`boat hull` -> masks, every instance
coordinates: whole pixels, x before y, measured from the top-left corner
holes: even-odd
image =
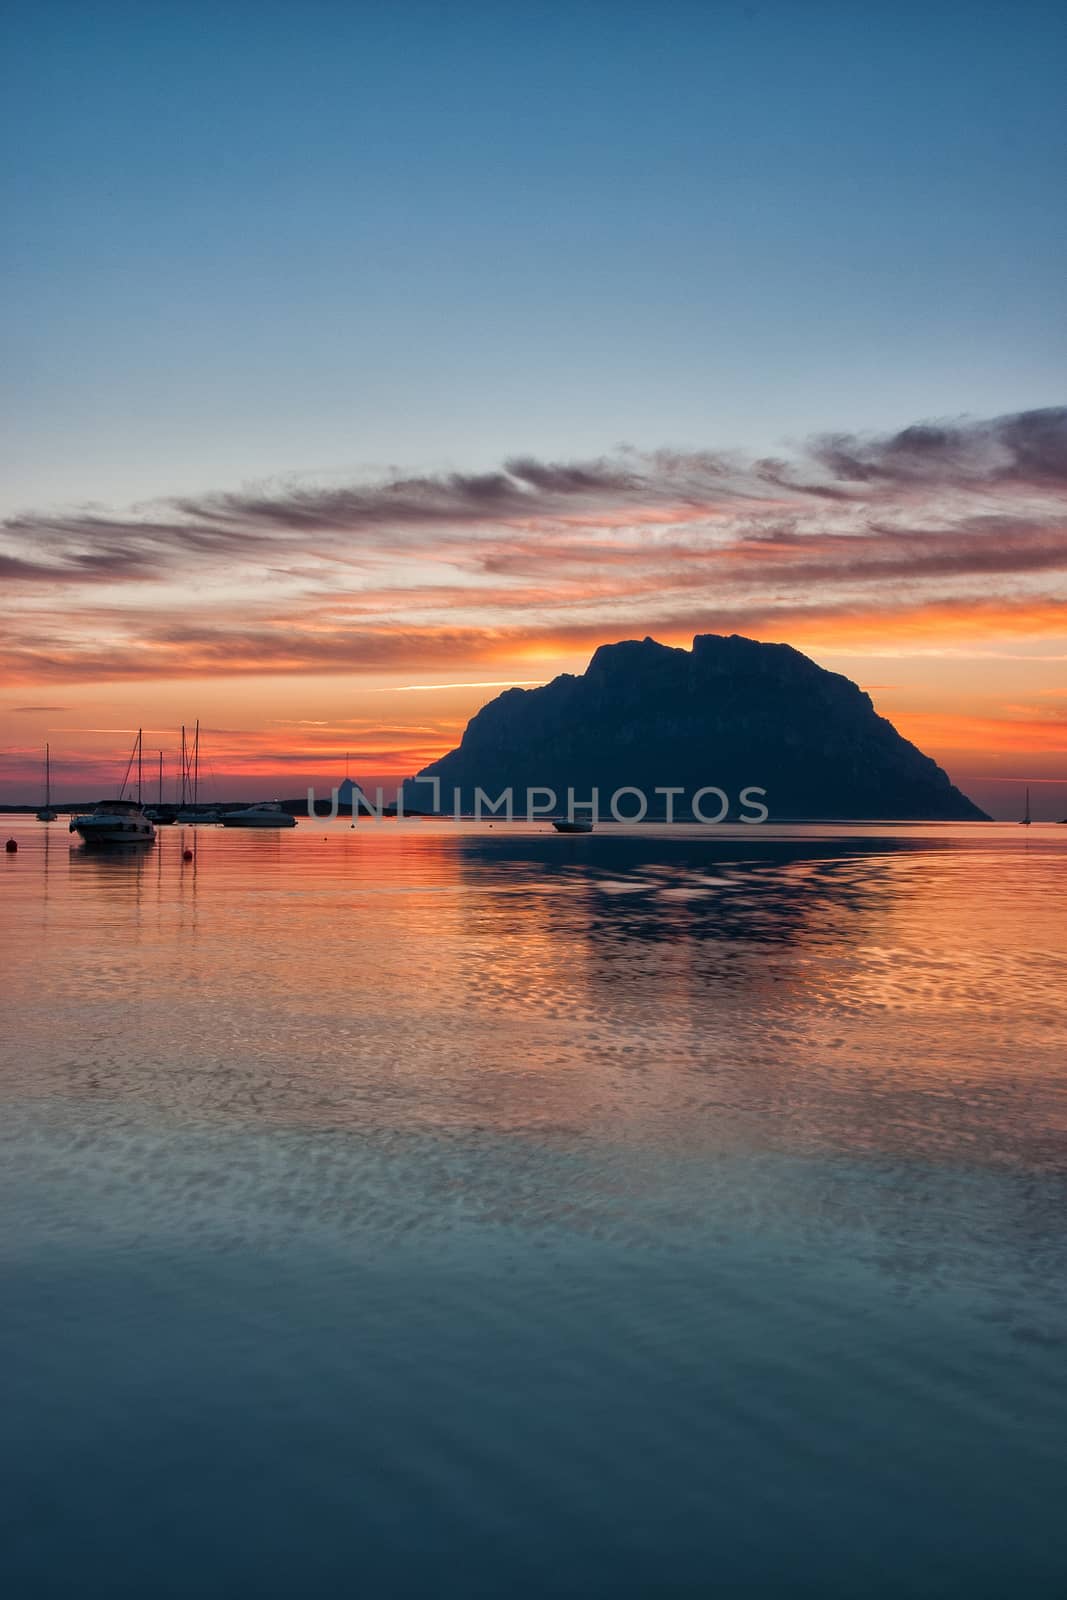
[[[593,824],[588,821],[577,821],[555,820],[552,825],[556,831],[562,834],[590,834],[593,830]]]
[[[79,825],[71,830],[78,834],[87,845],[120,845],[125,846],[151,843],[155,836],[154,829],[147,830],[126,825],[101,826]]]

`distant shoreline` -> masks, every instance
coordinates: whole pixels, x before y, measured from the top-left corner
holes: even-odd
[[[755,835],[761,828],[872,825],[902,827],[954,827],[1018,826],[1017,818],[953,820],[944,818],[861,816],[824,816],[772,817],[764,823],[747,825]],[[599,820],[597,829],[627,827],[702,827],[709,831],[742,825],[729,818],[718,824],[702,824],[691,818],[679,817],[669,820],[664,816],[647,816],[643,819],[618,822],[609,816]],[[406,810],[402,818],[430,822],[478,822],[487,827],[507,825],[505,819],[464,813],[456,816],[449,812],[434,813]],[[90,811],[97,801],[86,801],[78,803],[53,803],[52,809],[62,818]],[[0,804],[0,815],[35,817],[41,802],[22,804]],[[309,817],[306,808],[298,811],[291,803],[281,802],[284,809],[306,821],[326,822],[334,819],[324,816]],[[213,808],[223,812],[239,810],[259,802],[242,800],[217,803]],[[525,817],[517,815],[508,820],[513,824],[549,823],[549,819],[543,816]],[[1032,827],[1067,826],[1066,817],[1033,822]],[[368,827],[376,821],[373,817],[357,810],[357,826]],[[339,807],[337,818],[352,818],[352,808]],[[381,821],[398,821],[395,811],[385,810]]]

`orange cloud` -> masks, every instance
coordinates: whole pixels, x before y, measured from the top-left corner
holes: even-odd
[[[892,720],[902,734],[927,752],[967,751],[991,754],[1008,753],[1024,753],[1040,757],[1067,753],[1067,719],[1045,719],[1023,716],[985,716],[960,713],[906,712],[894,714]]]
[[[58,642],[45,652],[35,641],[13,640],[0,654],[5,682],[24,685],[83,680],[94,681],[321,673],[325,671],[375,672],[554,660],[617,638],[650,633],[667,643],[688,644],[695,632],[749,632],[755,636],[813,647],[860,650],[947,650],[1005,640],[1067,639],[1067,600],[1019,598],[982,601],[954,600],[875,605],[856,602],[756,604],[686,608],[652,615],[629,606],[616,613],[570,622],[518,623],[503,619],[497,626],[444,627],[376,622],[357,625],[296,612],[251,626],[235,616],[227,628],[218,614],[209,623],[160,624],[156,616],[130,614],[125,631],[103,647],[96,641]]]

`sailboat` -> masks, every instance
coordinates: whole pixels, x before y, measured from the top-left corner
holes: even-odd
[[[175,823],[177,819],[177,806],[165,804],[163,798],[164,776],[164,760],[163,753],[161,749],[158,753],[158,796],[155,804],[146,808],[146,814],[152,822],[158,825]]]
[[[36,812],[37,819],[43,822],[50,822],[57,819],[57,812],[52,808],[51,801],[50,774],[50,747],[46,742],[45,751],[45,802],[43,807]]]
[[[1024,816],[1021,820],[1021,825],[1026,826],[1030,826],[1032,822],[1030,808],[1030,791],[1028,786],[1025,792],[1025,805]]]
[[[183,823],[197,824],[202,823],[217,823],[220,819],[217,807],[200,805],[199,796],[200,736],[200,724],[197,718],[192,744],[187,746],[185,725],[181,730],[181,795],[178,811],[178,820]]]
[[[104,844],[139,844],[152,842],[155,837],[155,826],[142,807],[142,732],[139,728],[136,742],[128,762],[117,800],[99,802],[90,813],[73,817],[69,825],[70,832],[78,832],[87,845]],[[125,791],[135,760],[137,765],[137,800],[125,799]]]

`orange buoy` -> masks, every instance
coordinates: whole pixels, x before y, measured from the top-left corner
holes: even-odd
[[[5,845],[5,849],[7,853],[16,853],[18,849],[18,842],[13,838],[8,838]]]
[[[183,860],[188,861],[193,860],[193,852],[191,848],[186,848],[183,853]]]

